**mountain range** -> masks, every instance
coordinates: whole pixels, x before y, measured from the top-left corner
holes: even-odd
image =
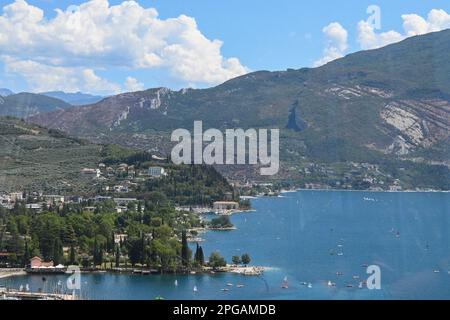
[[[104,98],[103,96],[99,96],[78,92],[72,93],[68,93],[61,91],[54,91],[50,92],[44,92],[39,94],[43,95],[61,100],[74,106],[85,105],[96,103],[100,101]]]
[[[0,88],[0,96],[6,97],[7,96],[14,94],[14,92],[6,88]]]
[[[41,113],[50,112],[50,111],[66,109],[72,106],[71,105],[61,100],[39,94],[25,93],[12,94],[5,96],[0,96],[0,116],[12,116],[20,118],[26,118]]]
[[[60,130],[100,143],[115,143],[154,151],[166,155],[171,151],[170,134],[176,128],[192,129],[194,120],[203,120],[203,128],[280,128],[282,169],[279,178],[295,177],[301,179],[304,166],[314,164],[329,168],[336,173],[342,163],[355,162],[377,164],[391,180],[407,181],[406,187],[429,187],[450,188],[449,181],[450,109],[450,30],[410,38],[379,49],[354,53],[321,67],[273,72],[265,71],[254,72],[228,81],[216,87],[205,89],[185,89],[176,91],[160,88],[111,96],[91,105],[59,109],[30,117],[29,121]],[[228,177],[251,177],[256,170],[239,168],[229,173]]]
[[[104,99],[104,97],[87,94],[79,92],[73,93],[68,93],[60,91],[46,92],[37,94],[24,92],[16,94],[12,91],[3,87],[0,91],[0,116],[11,116],[21,118],[26,118],[40,113],[44,113],[56,110],[61,110],[69,108],[72,106],[85,105],[96,103]]]

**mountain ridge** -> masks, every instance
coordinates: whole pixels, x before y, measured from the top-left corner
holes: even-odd
[[[19,118],[25,118],[44,112],[48,112],[57,109],[66,109],[71,107],[71,105],[61,100],[33,93],[21,92],[23,93],[12,94],[5,97],[0,97],[0,116],[13,116]]]
[[[54,91],[48,92],[43,92],[39,95],[44,95],[49,97],[56,98],[72,105],[73,106],[86,105],[96,103],[100,101],[106,97],[101,96],[93,95],[80,92],[74,92]]]
[[[378,49],[354,53],[318,68],[289,69],[285,71],[259,71],[238,77],[212,88],[174,91],[166,88],[157,88],[110,97],[91,105],[56,111],[31,117],[30,121],[60,129],[95,142],[116,142],[123,145],[155,150],[165,155],[170,152],[169,136],[171,131],[178,128],[191,129],[195,120],[202,120],[205,128],[278,128],[282,130],[281,139],[282,159],[287,167],[297,168],[303,157],[310,162],[333,163],[354,161],[376,163],[393,162],[404,160],[449,166],[447,150],[450,128],[450,65],[446,53],[450,51],[450,30],[409,38],[401,42]],[[420,185],[418,174],[415,184]]]

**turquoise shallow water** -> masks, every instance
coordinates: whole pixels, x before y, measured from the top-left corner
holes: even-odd
[[[204,235],[206,241],[202,244],[207,255],[214,250],[219,250],[230,261],[232,256],[248,252],[252,258],[252,264],[271,267],[262,277],[250,277],[226,274],[178,276],[142,276],[99,274],[82,274],[82,296],[91,299],[154,299],[157,295],[169,299],[450,299],[450,193],[384,193],[350,192],[302,191],[296,193],[288,193],[278,198],[259,198],[252,201],[255,212],[234,215],[231,220],[239,230],[227,232],[210,232]],[[0,284],[17,287],[28,282],[32,290],[53,288],[59,280],[65,281],[65,276],[50,276],[44,285],[41,276],[28,276],[0,280]],[[358,283],[368,278],[364,265],[378,265],[381,269],[381,290],[358,289]],[[235,284],[244,284],[243,288],[230,287],[228,292],[221,291],[228,282]],[[281,289],[281,283],[286,276],[289,283],[289,289]],[[335,282],[337,287],[327,287],[327,281]],[[302,282],[311,283],[312,288],[305,287]],[[198,293],[193,292],[194,285],[198,287]],[[173,285],[176,279],[179,286]]]

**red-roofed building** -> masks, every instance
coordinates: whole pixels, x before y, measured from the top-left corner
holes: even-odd
[[[44,262],[40,257],[36,256],[30,260],[30,267],[33,268],[51,267],[55,266],[53,261],[48,262]]]

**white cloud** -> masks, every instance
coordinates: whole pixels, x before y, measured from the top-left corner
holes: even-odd
[[[429,33],[439,31],[450,28],[450,15],[445,11],[441,9],[434,9],[429,12],[426,20],[420,16],[415,14],[410,14],[402,15],[403,22],[403,26],[405,33],[407,37]]]
[[[77,68],[59,67],[46,65],[30,60],[16,60],[8,57],[4,59],[6,73],[14,73],[22,75],[29,85],[31,90],[35,92],[43,92],[57,90],[69,92],[74,92],[81,91],[89,93],[109,94],[110,93],[120,93],[121,89],[120,85],[108,81],[98,76],[92,69],[79,67]]]
[[[326,47],[324,51],[324,55],[320,60],[315,61],[314,66],[320,66],[325,64],[333,60],[343,57],[345,53],[348,48],[348,33],[346,29],[340,24],[336,22],[334,22],[325,27],[324,27],[322,31],[326,38],[327,43]]]
[[[364,21],[360,21],[358,25],[358,41],[362,49],[374,49],[393,43],[398,42],[408,37],[439,31],[450,28],[450,15],[444,10],[433,9],[429,13],[426,19],[416,14],[408,14],[402,15],[404,33],[402,34],[393,30],[381,33],[376,33],[372,25]]]
[[[248,72],[247,68],[243,66],[237,58],[227,58],[222,56],[221,49],[223,43],[219,40],[210,40],[202,34],[193,18],[183,15],[169,19],[160,19],[156,10],[152,8],[144,8],[134,1],[125,1],[118,5],[110,6],[108,0],[94,0],[86,2],[77,7],[71,6],[71,10],[56,10],[56,17],[49,19],[45,18],[42,10],[22,0],[16,0],[11,4],[3,7],[3,14],[0,18],[0,55],[12,57],[16,60],[31,61],[51,67],[64,68],[79,68],[95,70],[101,68],[126,68],[130,69],[147,68],[165,68],[175,80],[192,84],[217,84]]]
[[[401,34],[395,31],[390,31],[382,33],[376,33],[373,26],[367,22],[361,20],[358,24],[358,42],[361,48],[365,50],[378,48],[385,46],[389,44],[403,40],[405,38]]]
[[[140,82],[135,78],[131,77],[127,77],[125,84],[125,90],[130,92],[141,91],[145,89],[144,84]]]

